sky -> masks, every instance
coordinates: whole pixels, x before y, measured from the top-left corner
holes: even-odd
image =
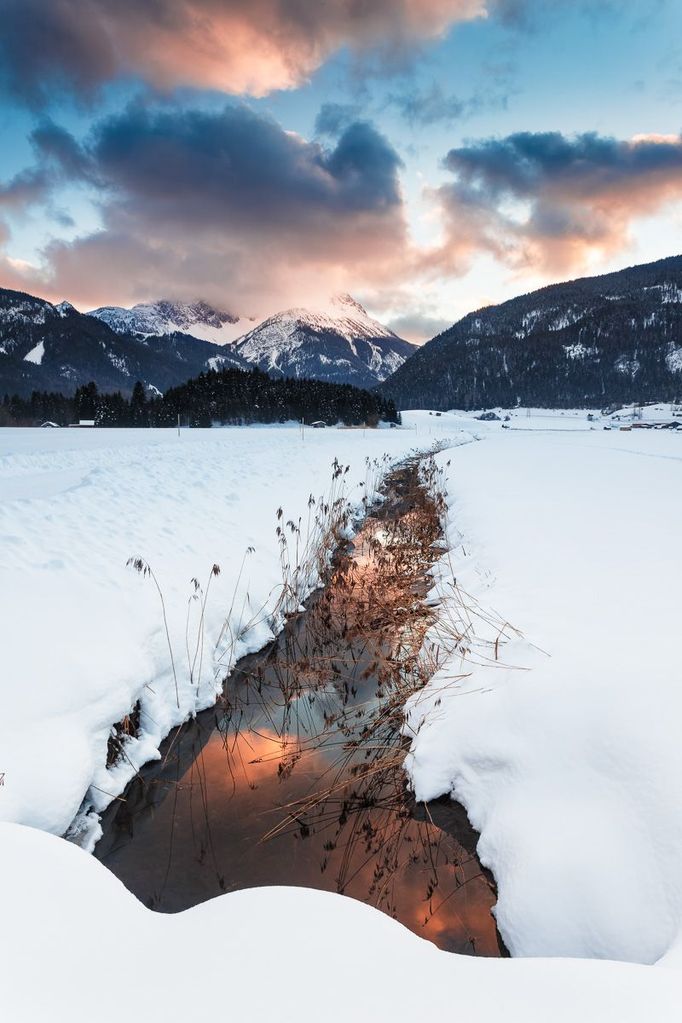
[[[682,2],[674,0],[144,0],[0,0],[0,285],[89,308],[164,298],[207,301],[239,316],[261,317],[290,306],[318,305],[334,293],[348,291],[401,335],[421,343],[470,311],[553,282],[603,272],[681,252],[682,213]]]

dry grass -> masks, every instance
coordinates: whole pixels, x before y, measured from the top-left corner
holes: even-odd
[[[106,764],[108,769],[123,759],[127,759],[125,749],[127,739],[131,737],[137,737],[140,728],[141,716],[141,708],[139,699],[133,707],[129,714],[124,715],[121,720],[113,725],[108,739]]]
[[[425,923],[452,893],[438,895],[441,832],[432,823],[427,812],[417,827],[402,768],[407,745],[403,733],[405,701],[430,680],[440,663],[434,646],[423,641],[438,619],[438,611],[424,603],[430,567],[444,554],[442,523],[445,512],[441,473],[431,458],[411,461],[388,476],[385,489],[389,496],[369,515],[354,542],[353,557],[343,556],[332,565],[325,588],[305,615],[305,628],[277,646],[275,654],[243,687],[230,690],[224,701],[221,729],[230,772],[249,778],[250,763],[234,762],[235,737],[249,720],[249,706],[259,700],[268,706],[269,723],[280,739],[269,755],[283,780],[323,751],[328,765],[311,793],[275,810],[277,819],[262,837],[263,842],[290,831],[306,838],[312,830],[328,834],[321,870],[326,870],[331,857],[337,870],[336,887],[342,893],[371,861],[374,865],[369,897],[388,912],[395,912],[395,885],[406,863],[420,861],[427,869],[424,904]],[[480,875],[470,855],[457,864],[457,887]]]
[[[409,741],[404,733],[406,703],[455,657],[462,672],[443,679],[443,686],[457,685],[477,662],[502,663],[504,644],[513,631],[493,615],[485,614],[455,581],[440,587],[440,603],[425,602],[434,565],[447,558],[443,529],[447,514],[443,476],[433,458],[414,458],[389,473],[387,461],[367,461],[363,525],[348,547],[354,524],[346,491],[347,467],[334,462],[330,487],[323,499],[310,498],[305,519],[287,520],[281,508],[275,516],[282,580],[261,608],[252,608],[246,583],[250,550],[244,552],[228,611],[215,651],[219,671],[227,674],[216,715],[227,776],[235,791],[244,786],[255,788],[268,765],[283,784],[314,776],[311,786],[288,784],[289,800],[270,807],[272,823],[263,829],[261,842],[287,835],[305,838],[315,832],[324,851],[319,869],[332,874],[337,891],[357,890],[358,875],[371,878],[366,897],[395,916],[406,869],[418,864],[424,926],[446,905],[452,915],[454,892],[484,875],[470,847],[457,846],[431,821],[428,806],[416,808],[406,787],[403,765]],[[199,686],[203,667],[204,623],[214,566],[203,588],[195,579],[189,601],[185,653],[190,684]],[[262,620],[274,630],[287,623],[270,649],[229,674],[239,641]],[[214,856],[210,824],[211,800],[200,753],[191,769],[205,823],[201,854]],[[300,604],[316,583],[319,587],[301,615]],[[165,758],[171,757],[180,729],[170,743]],[[374,499],[380,480],[385,479],[380,500]],[[216,861],[216,873],[225,881],[225,869]],[[481,899],[484,916],[493,898]],[[190,629],[190,606],[198,609]]]

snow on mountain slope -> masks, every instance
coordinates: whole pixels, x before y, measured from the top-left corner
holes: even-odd
[[[333,297],[327,307],[318,309],[292,308],[269,317],[235,343],[235,351],[248,362],[269,373],[298,377],[307,376],[337,382],[346,382],[365,387],[374,386],[388,377],[414,352],[415,347],[369,316],[365,309],[348,294]]]
[[[0,393],[29,395],[34,389],[72,393],[76,387],[94,381],[103,392],[119,390],[129,393],[137,379],[160,392],[178,385],[206,370],[226,367],[247,368],[247,364],[230,347],[220,346],[180,331],[160,335],[136,334],[129,330],[113,330],[105,320],[80,313],[68,301],[54,305],[42,299],[7,289],[0,289]]]
[[[120,334],[131,334],[141,339],[180,333],[222,345],[230,345],[235,356],[260,369],[276,375],[313,378],[371,388],[395,372],[414,351],[414,347],[368,315],[364,308],[348,294],[334,296],[324,308],[292,308],[269,317],[244,333],[250,321],[219,310],[202,301],[187,303],[162,300],[139,304],[129,309],[113,306],[98,308],[89,313]]]
[[[45,350],[45,345],[43,340],[41,340],[25,355],[23,361],[32,363],[36,365],[41,365]]]
[[[218,344],[230,343],[243,333],[247,321],[227,312],[219,310],[202,301],[189,303],[160,300],[149,303],[140,303],[130,308],[115,306],[105,306],[93,310],[88,314],[106,322],[116,333],[130,333],[140,336],[162,335],[178,332]]]
[[[490,408],[495,406],[602,407],[610,404],[678,399],[682,392],[682,256],[676,256],[612,273],[555,284],[469,314],[420,348],[407,370],[400,369],[383,387],[402,409]]]

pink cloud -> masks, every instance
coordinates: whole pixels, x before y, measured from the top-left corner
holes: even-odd
[[[682,200],[682,136],[640,135],[623,141],[590,133],[571,137],[548,133],[520,133],[501,139],[487,139],[451,150],[445,161],[455,180],[430,192],[443,216],[445,242],[425,255],[422,266],[434,275],[465,272],[474,256],[485,251],[507,265],[553,275],[582,270],[594,256],[602,260],[625,249],[631,241],[631,227],[638,219],[658,213],[671,203]]]
[[[284,0],[4,0],[0,55],[8,80],[15,90],[36,100],[45,98],[53,87],[66,85],[86,92],[115,77],[134,75],[160,88],[190,85],[259,97],[275,89],[288,89],[301,83],[334,52],[345,45],[359,52],[371,48],[414,48],[415,42],[440,36],[452,23],[484,15],[484,0]]]

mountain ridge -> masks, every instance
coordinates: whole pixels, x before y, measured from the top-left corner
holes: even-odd
[[[414,347],[368,315],[362,306],[348,295],[335,296],[324,309],[290,309],[270,317],[232,343],[226,337],[246,321],[202,302],[182,303],[160,300],[131,307],[104,306],[85,314],[66,301],[54,304],[23,292],[0,289],[0,392],[27,395],[33,390],[72,392],[79,386],[94,381],[100,389],[129,394],[138,378],[152,391],[162,392],[206,371],[224,368],[258,368],[276,376],[317,379],[334,383],[350,383],[363,388],[374,388],[414,352]],[[200,333],[222,337],[222,344],[200,337]]]
[[[414,353],[416,348],[369,315],[361,304],[346,293],[332,298],[326,307],[314,308],[293,307],[267,318],[233,344],[233,349],[245,360],[270,374],[298,377],[309,376],[334,382],[349,382],[361,387],[372,387],[382,382]]]
[[[103,306],[89,311],[88,315],[96,317],[106,323],[118,333],[130,333],[141,337],[180,333],[217,344],[230,343],[243,334],[248,320],[229,312],[218,309],[202,300],[187,302],[161,299],[153,302],[138,303],[130,308],[119,306]]]
[[[141,339],[132,335],[115,332],[102,320],[77,311],[68,301],[54,304],[23,292],[0,288],[0,392],[26,395],[35,390],[71,393],[79,386],[94,380],[101,389],[130,393],[136,381],[141,380],[150,390],[162,392],[208,369],[229,366],[245,368],[243,361],[231,350],[178,332],[162,337],[151,335]]]
[[[106,306],[90,312],[115,330],[145,338],[149,332],[161,335],[182,326],[182,330],[191,336],[206,338],[227,346],[246,363],[276,376],[308,377],[372,388],[391,375],[416,349],[368,314],[364,307],[346,292],[331,297],[326,304],[286,309],[267,317],[245,332],[241,330],[247,321],[235,315],[221,311],[203,301],[185,303],[166,300],[139,304],[130,308]]]
[[[402,408],[478,408],[520,405],[595,407],[615,401],[673,400],[682,394],[682,256],[675,256],[601,275],[557,283],[470,313],[420,348],[410,361],[409,372],[400,367],[380,388]]]

